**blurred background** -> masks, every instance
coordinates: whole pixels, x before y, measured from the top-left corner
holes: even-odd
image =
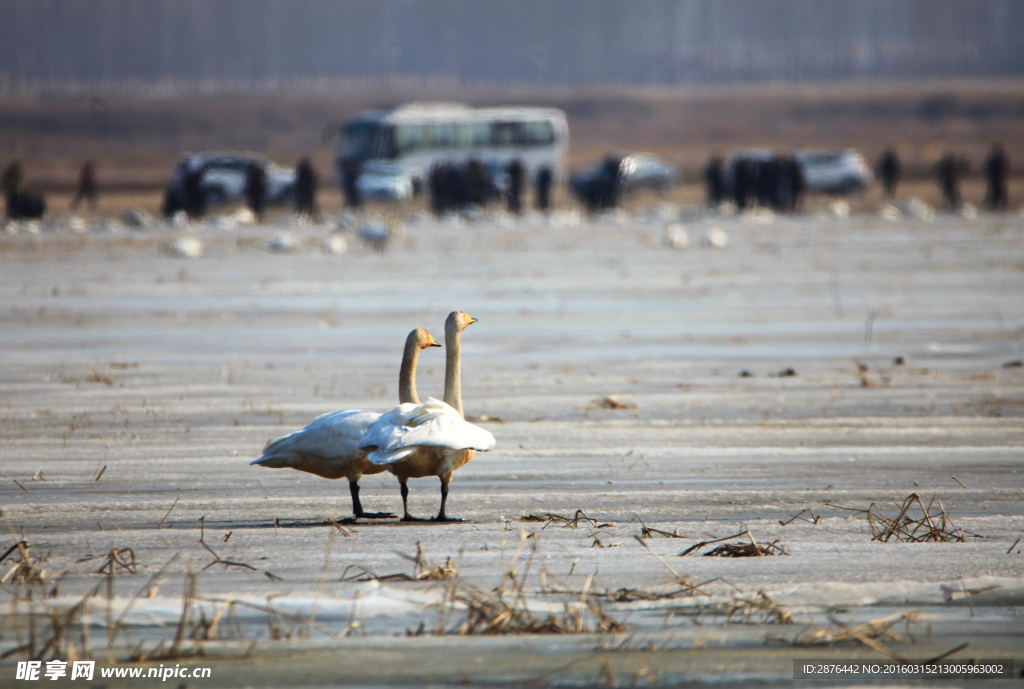
[[[180,154],[201,151],[249,151],[290,167],[307,155],[322,181],[321,205],[328,211],[343,202],[334,175],[333,145],[340,123],[367,109],[431,100],[487,105],[551,106],[565,111],[569,124],[568,169],[578,172],[610,152],[656,152],[679,171],[682,182],[674,193],[679,201],[696,202],[704,198],[702,171],[709,156],[742,150],[857,149],[873,164],[888,144],[900,153],[905,191],[939,204],[934,166],[948,149],[967,161],[963,194],[979,206],[984,195],[983,162],[994,140],[1005,144],[1015,176],[1024,146],[1024,6],[1022,0],[637,0],[520,0],[513,3],[464,0],[89,0],[0,0],[0,166],[19,159],[28,184],[48,196],[50,210],[67,209],[85,160],[93,159],[102,193],[100,209],[133,205],[156,211]],[[879,191],[872,186],[860,199],[869,204]]]

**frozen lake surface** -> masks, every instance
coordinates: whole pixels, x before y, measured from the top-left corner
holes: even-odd
[[[488,217],[475,221],[414,219],[378,254],[350,235],[346,254],[325,254],[319,247],[334,224],[290,227],[299,247],[285,254],[263,248],[282,227],[192,228],[204,247],[200,258],[176,258],[168,249],[183,231],[108,229],[76,235],[58,227],[0,236],[0,412],[3,418],[0,473],[6,549],[23,538],[48,584],[33,610],[68,610],[91,592],[80,619],[93,657],[107,658],[108,632],[121,620],[109,653],[117,660],[175,642],[188,572],[195,573],[195,602],[178,651],[199,649],[205,656],[164,662],[213,667],[212,677],[193,686],[363,686],[534,683],[538,686],[673,685],[683,682],[809,684],[793,678],[793,658],[933,658],[966,644],[951,659],[1024,659],[1024,480],[1024,217],[1009,215],[888,221],[873,217],[698,217],[685,224],[691,247],[681,251],[664,244],[664,212],[643,217]],[[462,335],[464,403],[499,444],[455,473],[447,510],[465,523],[412,525],[385,519],[331,527],[351,511],[347,482],[247,465],[268,442],[333,409],[387,410],[396,403],[401,346],[409,329],[425,326],[441,342],[445,315],[456,308],[480,319]],[[516,604],[537,616],[576,614],[589,632],[599,623],[588,602],[621,627],[611,634],[435,636],[462,623],[467,608],[448,597],[455,583],[489,593],[512,567],[522,588]],[[873,504],[891,518],[911,493],[939,499],[965,543],[875,542],[864,512]],[[10,601],[23,593],[16,549],[1,564],[2,653],[28,642],[29,626]],[[774,557],[704,557],[717,543],[680,557],[689,546],[743,532],[786,551]],[[873,641],[807,646],[808,636],[901,614],[912,615]],[[362,498],[367,510],[401,512],[397,481],[380,473],[362,478]],[[425,351],[418,372],[421,397],[442,395],[444,352]],[[436,514],[440,495],[436,479],[411,481],[410,512]],[[417,546],[436,567],[451,559],[447,581],[415,580]],[[725,249],[701,247],[700,237],[716,227],[729,235]],[[579,509],[593,522],[523,521],[532,514],[574,516]],[[192,640],[194,622],[216,618],[211,640]],[[100,574],[110,552],[139,565]],[[13,676],[16,652],[0,665],[1,685]]]

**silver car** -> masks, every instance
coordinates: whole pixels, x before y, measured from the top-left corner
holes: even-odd
[[[619,190],[623,193],[644,189],[663,191],[670,189],[679,182],[679,175],[677,170],[663,159],[653,154],[645,153],[633,153],[618,158],[619,180]],[[572,176],[570,180],[570,188],[581,198],[586,196],[590,188],[600,177],[605,166],[609,160],[615,161],[616,156],[611,156]]]
[[[873,174],[870,164],[860,153],[851,149],[844,150],[808,150],[797,152],[794,156],[803,170],[807,190],[841,194],[860,191],[873,181]]]

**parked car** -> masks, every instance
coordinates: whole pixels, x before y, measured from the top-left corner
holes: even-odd
[[[267,183],[267,205],[282,205],[294,203],[295,185],[295,170],[282,168],[256,155],[241,153],[204,152],[180,156],[165,195],[163,212],[168,216],[185,207],[185,178],[192,172],[198,170],[200,174],[199,188],[202,195],[203,206],[207,208],[219,206],[231,201],[244,200],[246,181],[249,169],[253,166],[261,167],[265,172]]]
[[[624,194],[643,189],[659,191],[666,191],[679,182],[679,175],[676,169],[657,155],[646,153],[634,153],[623,156],[609,156],[590,167],[573,175],[570,179],[570,187],[574,194],[586,203],[591,203],[595,188],[610,161],[612,165],[618,157],[618,194]]]
[[[860,153],[851,149],[844,150],[808,150],[797,152],[794,156],[802,168],[807,190],[844,194],[860,191],[873,181],[873,174],[870,164]]]
[[[837,194],[853,193],[861,190],[873,181],[871,166],[861,154],[851,149],[844,150],[806,150],[795,153],[793,157],[800,167],[803,177],[805,190]],[[725,163],[725,182],[727,190],[732,194],[737,168],[741,163],[748,162],[756,165],[762,163],[771,163],[779,159],[778,154],[766,149],[749,149],[733,153]]]
[[[355,184],[361,198],[369,200],[392,200],[401,201],[412,197],[414,193],[414,187],[412,177],[404,173],[399,165],[390,161],[378,160],[371,160],[364,164]]]

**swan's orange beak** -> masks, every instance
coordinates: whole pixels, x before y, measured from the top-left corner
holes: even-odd
[[[431,338],[431,340],[428,344],[427,346],[430,347],[439,347],[443,346],[441,345]]]
[[[469,324],[472,324],[478,322],[479,319],[469,316]]]

